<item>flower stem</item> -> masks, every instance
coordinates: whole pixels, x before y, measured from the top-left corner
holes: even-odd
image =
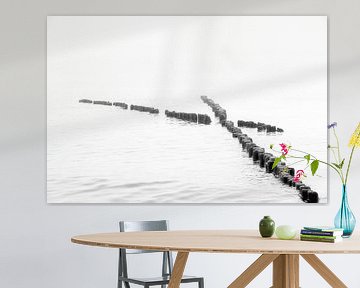
[[[355,143],[353,146],[350,156],[349,161],[347,168],[347,170],[344,184],[346,185],[347,184],[349,172],[353,156],[356,145],[357,140],[360,138],[360,132],[359,132],[356,138]]]
[[[314,158],[317,159],[315,156],[307,152],[301,150],[295,149],[291,149],[291,150],[301,153],[308,155],[309,155]]]
[[[305,159],[301,159],[301,160],[296,161],[292,163],[287,164],[290,166],[291,166],[301,162],[305,161]]]
[[[317,159],[316,158],[315,156],[314,159],[309,159],[312,160],[317,160],[321,163],[331,167],[332,168],[337,172],[340,177],[343,184],[345,184],[344,180],[342,176],[337,168],[331,164],[321,160]],[[302,157],[288,155],[287,158],[291,158],[302,159]]]
[[[333,148],[330,148],[331,151],[335,160],[337,163],[338,164],[340,164],[340,160],[337,159],[335,152]]]
[[[344,184],[346,185],[347,184],[349,172],[353,156],[354,152],[356,146],[354,145],[351,151],[351,152],[348,165],[347,168],[345,179],[345,180]]]
[[[342,159],[340,151],[339,139],[336,132],[335,127],[333,127],[333,132],[335,136],[337,143],[338,158],[338,162],[340,162],[337,164],[340,164],[342,160],[340,159]]]
[[[342,164],[342,159],[340,151],[340,148],[339,139],[337,135],[335,127],[333,127],[333,132],[335,136],[337,143],[338,160],[338,163],[336,164],[340,165],[341,168],[339,169],[341,176],[342,182],[346,184],[346,181],[344,181],[344,177],[341,162]]]
[[[335,166],[334,165],[318,159],[313,155],[304,151],[300,150],[294,149],[291,148],[292,151],[294,151],[308,155],[309,155],[313,158],[309,161],[317,160],[321,163],[326,165],[330,167],[336,171],[340,177],[341,180],[344,185],[345,183],[345,181],[343,176],[341,172],[342,172],[341,169],[339,169]],[[287,154],[286,157],[289,158],[304,159],[304,157],[294,156]],[[282,153],[274,149],[271,149],[276,152],[280,153]],[[360,132],[359,135],[360,137]]]

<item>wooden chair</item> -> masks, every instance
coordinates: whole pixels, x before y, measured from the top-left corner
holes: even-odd
[[[166,252],[145,250],[125,249],[119,249],[118,281],[118,288],[122,288],[124,283],[125,288],[131,288],[130,284],[134,284],[142,286],[145,288],[149,288],[151,286],[160,286],[164,288],[169,282],[173,266],[173,260],[171,252],[167,251]],[[144,253],[163,253],[162,268],[162,274],[160,277],[144,278],[139,278],[129,277],[127,269],[127,254],[141,254]],[[120,232],[149,231],[168,231],[168,220],[160,220],[158,221],[120,221]],[[186,276],[184,275],[180,283],[198,283],[198,288],[204,288],[204,280],[202,277]]]

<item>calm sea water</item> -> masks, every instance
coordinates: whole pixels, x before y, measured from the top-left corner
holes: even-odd
[[[224,128],[220,125],[209,107],[200,100],[201,91],[158,91],[158,97],[134,96],[88,97],[95,100],[123,101],[127,103],[155,107],[160,109],[160,115],[154,115],[108,106],[78,103],[79,98],[88,98],[75,96],[70,100],[59,103],[49,100],[48,107],[48,202],[53,203],[302,203],[295,189],[285,186],[271,174],[267,174],[247,156],[236,139]],[[247,97],[236,91],[229,91],[225,93],[204,93],[227,110],[229,119],[235,122],[239,119],[258,121],[276,125],[284,129],[284,133],[272,134],[260,133],[253,129],[243,129],[255,142],[268,150],[269,144],[288,143],[326,159],[327,132],[326,127],[326,103],[317,97],[308,94],[308,99],[290,97],[285,87],[273,90],[273,95],[260,94]],[[206,113],[212,117],[212,125],[199,125],[165,117],[164,109],[188,112]],[[320,202],[327,202],[327,189],[326,168],[321,166],[316,177],[307,177],[304,181],[320,194]],[[304,162],[294,167],[303,168]]]

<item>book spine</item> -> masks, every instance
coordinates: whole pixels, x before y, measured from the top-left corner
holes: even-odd
[[[305,229],[301,230],[301,234],[305,235],[309,235],[326,236],[334,236],[334,232],[328,231],[321,231],[307,230],[303,230]]]
[[[301,237],[306,238],[322,239],[335,239],[340,237],[333,236],[329,236],[313,235],[308,235],[300,234]]]
[[[335,243],[335,239],[331,239],[319,238],[315,238],[301,237],[301,239],[300,237],[301,241],[307,241],[320,242]]]

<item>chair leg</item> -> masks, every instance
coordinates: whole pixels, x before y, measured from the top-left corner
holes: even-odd
[[[200,279],[198,283],[198,287],[200,288],[204,288],[204,279]]]

